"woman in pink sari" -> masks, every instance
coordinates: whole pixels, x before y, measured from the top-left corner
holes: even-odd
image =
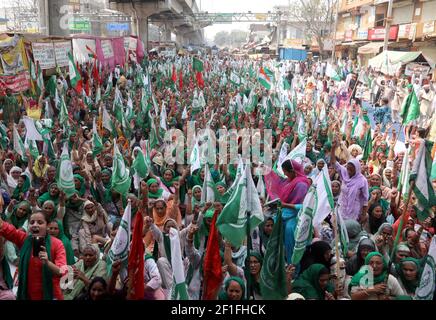
[[[282,165],[282,169],[287,178],[282,178],[273,171],[271,170],[265,177],[266,188],[270,199],[280,199],[282,208],[282,217],[284,225],[285,234],[284,236],[286,260],[289,265],[290,264],[295,243],[294,235],[297,224],[297,216],[310,185],[309,180],[305,177],[303,166],[295,160],[286,160]]]

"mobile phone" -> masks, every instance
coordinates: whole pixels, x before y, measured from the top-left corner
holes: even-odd
[[[40,251],[42,251],[41,247],[43,246],[45,241],[44,237],[35,236],[37,237],[33,237],[33,256],[38,258]]]

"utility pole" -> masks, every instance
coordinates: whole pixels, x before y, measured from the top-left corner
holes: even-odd
[[[277,44],[276,55],[279,56],[280,37],[280,30],[281,18],[281,14],[282,14],[280,10],[277,11],[278,15],[277,26],[276,34],[277,40]]]
[[[383,51],[387,51],[390,29],[392,21],[393,0],[389,0],[388,7],[387,16],[385,20],[385,35],[384,42]]]
[[[335,62],[335,54],[336,40],[337,30],[337,26],[339,15],[339,4],[341,0],[336,0],[336,15],[334,23],[333,41],[332,58],[331,57],[333,65]]]

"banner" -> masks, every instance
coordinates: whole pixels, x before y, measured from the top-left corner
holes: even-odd
[[[44,69],[48,69],[55,68],[56,67],[54,46],[53,48],[53,42],[49,42],[41,43],[33,42],[32,45],[33,55],[35,63],[38,61],[40,65],[41,69],[46,70]]]
[[[80,62],[78,63],[82,63],[90,61],[89,52],[86,48],[87,45],[93,52],[96,52],[96,42],[94,39],[74,38],[72,44],[73,44],[73,48],[74,60]]]
[[[19,93],[27,90],[30,89],[30,75],[28,71],[24,71],[16,75],[1,75],[0,78],[0,95],[3,96],[6,94],[6,89],[10,89],[13,93]]]
[[[430,66],[426,65],[422,65],[418,63],[412,63],[414,62],[407,64],[405,70],[405,75],[410,76],[411,76],[414,74],[421,74],[424,76],[426,76],[430,71]]]
[[[113,57],[114,55],[114,53],[112,45],[112,41],[110,40],[101,40],[101,45],[103,53],[104,59],[108,59]]]
[[[62,67],[68,66],[68,53],[73,51],[72,50],[71,41],[67,41],[63,42],[53,42],[54,46],[55,56],[57,66]]]
[[[27,60],[25,60],[25,56],[23,39],[17,36],[7,38],[3,40],[0,40],[0,49],[1,47],[0,56],[0,64],[1,62],[0,74],[11,75],[15,75],[22,71],[27,70]]]

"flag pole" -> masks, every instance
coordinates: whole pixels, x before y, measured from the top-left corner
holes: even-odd
[[[338,226],[337,211],[337,207],[335,207],[335,208],[332,212],[334,218],[334,222],[333,227],[334,225],[335,246],[336,264],[335,268],[336,270],[336,287],[339,288],[340,268],[340,260],[338,232]]]
[[[246,213],[247,220],[246,221],[247,244],[247,249],[246,268],[248,275],[250,272],[250,248],[251,244],[250,227],[251,210],[247,210]],[[251,292],[251,285],[250,276],[247,276],[247,300],[251,299],[250,298]],[[245,181],[247,196],[247,202],[251,207],[250,203],[252,202],[249,200],[250,194],[247,189],[247,174],[245,174]],[[247,163],[246,166],[248,165]],[[250,169],[245,169],[248,170]]]
[[[402,229],[404,222],[405,215],[407,211],[410,202],[412,191],[415,185],[415,180],[412,180],[410,183],[409,193],[406,201],[404,210],[399,218],[400,219],[401,219],[397,230],[392,250],[390,254],[390,260],[388,266],[387,274],[384,282],[387,283],[388,281],[389,275],[390,275],[393,262],[394,254],[398,245],[399,239]]]

